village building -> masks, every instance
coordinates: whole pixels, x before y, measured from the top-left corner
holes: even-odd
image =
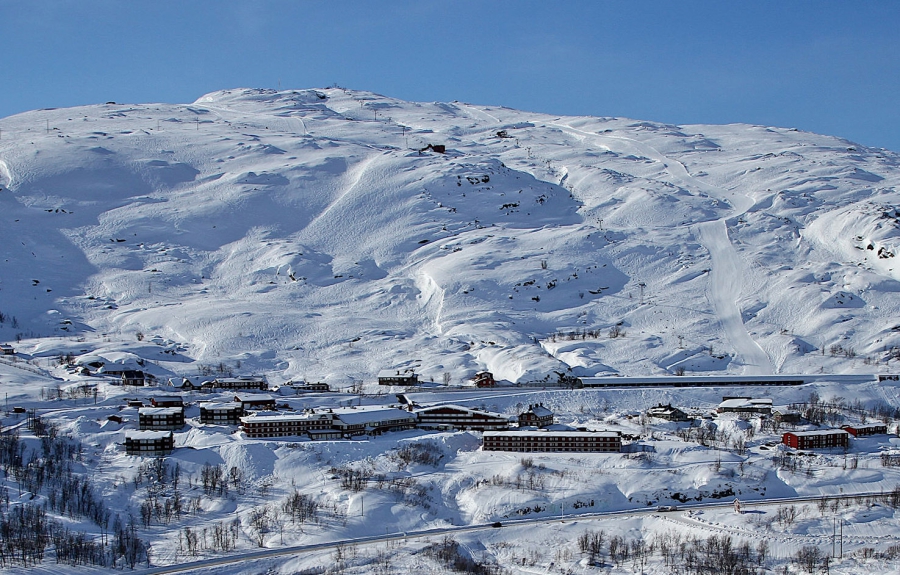
[[[886,424],[860,424],[858,425],[842,425],[841,428],[855,437],[861,437],[888,433]]]
[[[11,345],[7,344],[0,344],[0,355],[15,355],[15,351],[13,347]]]
[[[483,451],[535,452],[621,452],[621,436],[618,432],[600,431],[596,432],[586,431],[555,431],[539,430],[531,431],[520,430],[516,431],[485,431],[483,435]]]
[[[278,393],[281,395],[296,395],[301,393],[324,392],[329,392],[330,388],[328,384],[323,382],[310,383],[299,381],[301,382],[294,382],[290,381],[278,387]]]
[[[125,451],[128,455],[151,456],[158,456],[170,454],[174,449],[174,437],[171,431],[130,431],[126,433],[125,442]]]
[[[691,419],[687,413],[669,404],[664,405],[660,403],[657,406],[649,408],[646,413],[649,417],[659,418],[669,421],[687,421]]]
[[[210,382],[204,382],[202,386],[217,389],[246,390],[254,390],[267,391],[269,388],[268,384],[264,377],[246,376],[234,378],[218,378]]]
[[[473,381],[476,387],[483,388],[487,388],[494,387],[496,383],[492,373],[487,371],[482,371],[475,374]]]
[[[849,438],[850,434],[846,431],[841,429],[827,429],[825,430],[805,431],[787,432],[783,434],[783,444],[796,449],[807,449],[830,448],[838,447],[847,448],[849,444]]]
[[[150,405],[153,407],[184,407],[183,399],[181,396],[168,395],[164,396],[155,396],[150,398]]]
[[[179,382],[170,379],[169,384],[173,387],[182,391],[188,392],[192,391],[196,391],[201,389],[201,384],[194,384],[189,378],[185,377]]]
[[[236,394],[233,401],[241,403],[243,411],[262,410],[276,410],[276,399],[274,396],[267,394],[260,394],[248,393],[246,394]]]
[[[747,397],[734,397],[730,398],[724,398],[723,402],[717,408],[717,413],[735,413],[749,415],[770,415],[772,412],[772,405],[773,403],[771,399],[755,399]]]
[[[457,405],[441,405],[421,408],[413,408],[412,412],[418,420],[418,426],[428,428],[450,428],[460,430],[467,430],[505,429],[509,427],[509,418],[501,414],[477,410]]]
[[[799,411],[786,408],[773,409],[772,414],[773,420],[777,423],[795,425],[799,424],[802,419],[801,413]]]
[[[184,408],[172,407],[161,408],[151,407],[143,407],[138,410],[139,420],[139,429],[144,430],[175,430],[180,429],[185,425]]]
[[[403,370],[383,370],[377,375],[379,385],[415,386],[419,383],[417,374],[411,369],[407,369]]]
[[[541,403],[536,405],[529,405],[529,409],[518,415],[518,423],[519,427],[526,427],[530,426],[542,428],[553,424],[554,418],[553,412],[546,408]]]
[[[301,436],[315,432],[330,431],[340,437],[341,432],[333,428],[333,414],[326,412],[317,412],[310,410],[299,414],[273,413],[262,413],[254,414],[240,418],[241,427],[247,438],[264,438]]]
[[[146,382],[145,372],[138,370],[124,370],[121,374],[121,384],[124,386],[144,386]]]
[[[334,427],[341,431],[343,437],[349,437],[366,434],[371,435],[377,435],[387,431],[396,431],[414,428],[418,422],[416,414],[397,408],[375,406],[377,407],[363,407],[334,409]]]
[[[241,402],[204,402],[199,404],[200,410],[200,422],[204,424],[225,425],[239,425],[244,412]]]

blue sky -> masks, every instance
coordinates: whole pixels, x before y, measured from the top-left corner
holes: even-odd
[[[559,114],[617,116],[674,123],[749,123],[792,127],[849,138],[863,144],[900,151],[900,1],[788,1],[769,2],[609,1],[533,2],[526,0],[363,1],[101,0],[0,0],[0,117],[42,107],[61,107],[102,102],[190,102],[212,90],[240,87],[307,88],[337,85],[415,101],[457,100]]]

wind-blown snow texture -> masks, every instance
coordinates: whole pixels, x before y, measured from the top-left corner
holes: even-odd
[[[379,369],[411,366],[436,379],[449,371],[456,383],[484,368],[509,381],[528,381],[570,368],[577,376],[610,373],[645,375],[687,370],[744,373],[879,371],[899,339],[897,254],[900,156],[831,137],[763,126],[675,126],[617,118],[564,117],[460,103],[410,103],[364,92],[333,89],[277,92],[245,89],[214,92],[189,105],[101,105],[30,112],[0,120],[0,303],[2,340],[58,335],[135,342],[138,331],[162,346],[143,353],[170,373],[196,374],[188,362],[242,364],[245,371],[268,373],[274,379],[371,380]],[[599,329],[599,336],[565,340],[552,333]],[[417,150],[429,144],[446,146],[446,154]],[[607,337],[616,324],[626,336]]]

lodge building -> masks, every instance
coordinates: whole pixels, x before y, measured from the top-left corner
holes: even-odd
[[[827,430],[803,431],[787,432],[783,434],[783,444],[796,449],[817,449],[841,447],[848,448],[850,434],[846,431],[842,429],[825,429]]]
[[[139,418],[139,429],[144,430],[176,430],[181,428],[185,425],[184,409],[173,407],[165,408],[143,407],[138,410]]]
[[[127,455],[158,456],[170,454],[174,449],[174,437],[172,431],[131,431],[126,433],[125,442],[125,450]]]
[[[600,431],[596,432],[584,431],[485,431],[483,435],[483,451],[535,452],[621,452],[621,436],[618,432]]]

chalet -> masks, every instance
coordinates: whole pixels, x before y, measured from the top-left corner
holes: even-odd
[[[529,409],[518,415],[518,421],[519,427],[526,427],[530,426],[542,428],[553,424],[554,415],[550,410],[544,407],[542,403],[535,405],[529,405]]]
[[[777,409],[773,409],[772,414],[773,420],[778,423],[781,423],[795,425],[800,423],[802,418],[801,414],[799,411],[786,408],[779,408]]]
[[[849,433],[842,429],[825,429],[827,430],[805,431],[787,432],[783,434],[783,444],[796,449],[806,449],[829,448],[840,447],[847,448],[849,444]]]
[[[124,420],[121,416],[114,414],[107,416],[107,420],[115,423],[122,424]]]
[[[204,424],[225,425],[236,425],[240,424],[240,419],[244,412],[241,402],[204,402],[200,404],[200,422]]]
[[[276,410],[276,399],[274,396],[267,394],[251,394],[236,394],[234,397],[234,402],[240,403],[244,411],[259,410]]]
[[[621,452],[621,436],[618,432],[564,431],[551,431],[543,430],[527,431],[486,431],[483,435],[483,451],[537,452]]]
[[[184,403],[181,396],[168,395],[166,396],[156,396],[150,398],[150,405],[153,407],[184,407]]]
[[[124,386],[144,386],[146,382],[146,378],[144,372],[139,370],[124,370],[121,374],[121,384]]]
[[[493,376],[491,372],[486,371],[482,371],[475,374],[473,381],[476,387],[483,388],[494,387],[496,383]]]
[[[442,154],[446,152],[446,146],[443,144],[429,144],[423,148],[419,149],[419,152],[423,152],[431,150],[433,152]]]
[[[859,425],[842,425],[841,428],[855,437],[860,437],[881,434],[888,434],[887,426],[883,424],[861,424]]]
[[[130,399],[130,400],[126,398],[126,405],[129,407],[133,407],[140,408],[144,407],[144,404],[142,400],[134,399]]]
[[[212,387],[221,389],[254,390],[266,391],[269,389],[268,384],[264,377],[260,377],[244,376],[246,377],[214,379],[212,383]]]
[[[646,411],[647,416],[662,419],[669,421],[688,421],[690,418],[687,413],[669,404],[664,405],[660,403],[655,407],[651,407]]]
[[[379,385],[388,385],[411,386],[418,385],[418,375],[411,369],[407,369],[405,370],[383,370],[377,375]]]
[[[755,399],[747,397],[735,397],[733,398],[726,398],[717,408],[717,413],[735,413],[753,415],[769,415],[772,411],[772,399]]]
[[[457,405],[441,405],[410,410],[418,420],[418,426],[428,428],[451,428],[461,430],[472,430],[505,429],[509,427],[509,418],[500,414],[477,410]]]
[[[125,442],[125,450],[127,455],[158,456],[170,454],[174,449],[174,438],[171,431],[130,431],[126,433]]]
[[[293,437],[322,431],[329,431],[339,437],[341,433],[333,428],[333,414],[326,412],[317,412],[310,410],[300,414],[267,413],[261,414],[254,414],[240,418],[241,427],[246,436],[250,438]]]
[[[0,344],[0,355],[15,355],[15,351],[13,347],[11,345],[7,344]]]
[[[158,408],[152,407],[145,407],[138,410],[139,418],[139,429],[144,430],[176,430],[181,428],[185,425],[184,409],[175,407]]]
[[[334,427],[341,431],[343,437],[350,437],[363,434],[372,435],[380,434],[386,431],[394,431],[414,428],[417,423],[416,415],[407,411],[396,408],[375,406],[371,407],[346,408],[333,410],[334,418]]]
[[[190,379],[185,377],[181,381],[180,383],[172,380],[169,381],[170,385],[182,391],[194,391],[202,389],[200,384],[194,384]]]

